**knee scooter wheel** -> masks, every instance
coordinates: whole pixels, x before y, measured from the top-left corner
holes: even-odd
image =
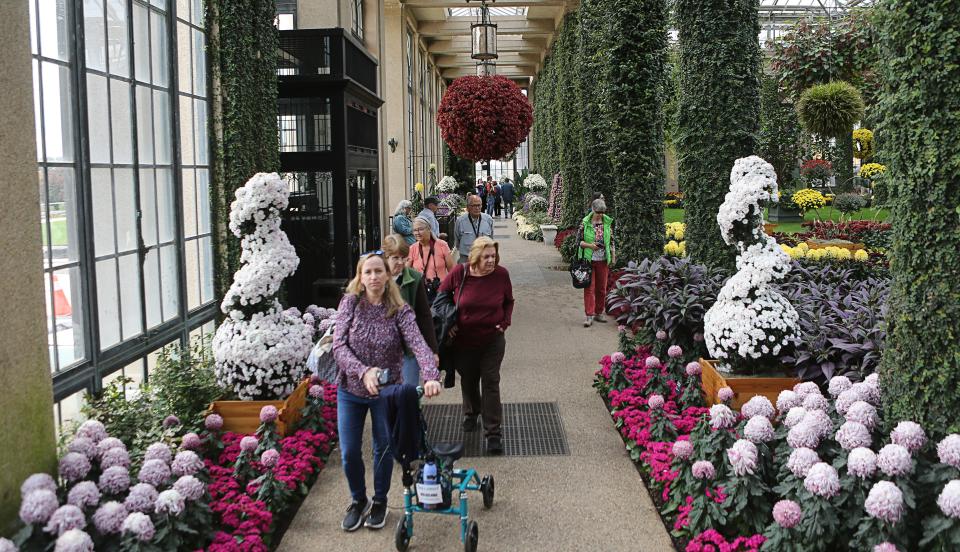
[[[464,542],[464,552],[476,552],[478,547],[479,531],[476,521],[471,521],[468,526],[466,538]]]
[[[407,528],[405,516],[402,516],[398,522],[395,532],[395,547],[400,552],[404,552],[409,548],[410,538]]]
[[[490,509],[493,504],[495,493],[495,483],[492,475],[487,475],[481,480],[480,490],[482,494],[483,502],[484,509]]]

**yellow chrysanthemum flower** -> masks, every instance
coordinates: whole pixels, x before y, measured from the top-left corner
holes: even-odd
[[[421,182],[417,182],[415,185],[415,189],[418,193],[423,194],[424,190],[424,184]]]
[[[853,255],[853,258],[857,261],[864,262],[869,259],[869,255],[866,251],[861,249],[856,251]]]

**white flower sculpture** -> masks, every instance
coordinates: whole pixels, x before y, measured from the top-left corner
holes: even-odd
[[[776,175],[772,166],[758,156],[750,156],[736,161],[731,172],[731,186],[719,210],[717,218],[724,241],[738,248],[737,271],[723,286],[713,307],[706,312],[704,320],[706,345],[711,355],[738,365],[777,357],[782,349],[796,340],[799,315],[789,301],[777,292],[773,284],[789,272],[791,265],[790,258],[762,228],[762,205],[777,195]]]
[[[241,264],[221,305],[221,310],[228,316],[218,329],[213,341],[216,374],[219,383],[235,392],[241,400],[275,399],[287,396],[303,377],[305,361],[311,348],[314,328],[304,320],[297,309],[283,309],[276,296],[284,279],[296,270],[299,260],[281,227],[280,211],[287,206],[289,192],[285,183],[277,173],[258,173],[236,192],[236,200],[232,203],[229,228],[241,241]]]
[[[444,176],[439,182],[434,190],[438,193],[453,193],[457,191],[458,184],[455,178],[451,176]]]
[[[532,173],[525,178],[523,184],[528,190],[539,194],[543,194],[547,192],[548,188],[546,181],[539,173]]]

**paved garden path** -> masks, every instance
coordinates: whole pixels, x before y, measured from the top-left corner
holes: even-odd
[[[557,402],[570,448],[570,456],[462,458],[457,464],[496,476],[496,499],[492,510],[482,510],[479,493],[470,496],[472,517],[479,522],[479,550],[503,552],[526,551],[631,551],[655,552],[672,550],[671,542],[623,445],[591,383],[598,358],[616,348],[616,326],[610,323],[583,328],[582,295],[570,286],[569,273],[552,269],[562,262],[554,247],[518,238],[513,221],[497,221],[495,237],[500,240],[502,263],[511,272],[516,302],[512,326],[507,333],[507,352],[502,367],[502,398],[504,402]],[[339,526],[350,496],[336,451],[293,521],[279,548],[281,552],[326,550],[347,551],[392,551],[394,528],[403,508],[399,467],[396,471],[389,499],[391,508],[385,529],[374,531],[364,528],[354,533],[344,533]],[[457,517],[417,515],[410,551],[461,551]],[[460,404],[460,390],[453,387],[434,401]],[[372,490],[372,475],[367,465],[368,487]],[[369,452],[369,430],[365,431],[365,442]]]

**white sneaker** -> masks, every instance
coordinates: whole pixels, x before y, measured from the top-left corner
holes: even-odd
[[[593,322],[593,317],[591,316],[587,316],[583,324],[584,327],[588,327],[592,326]]]

